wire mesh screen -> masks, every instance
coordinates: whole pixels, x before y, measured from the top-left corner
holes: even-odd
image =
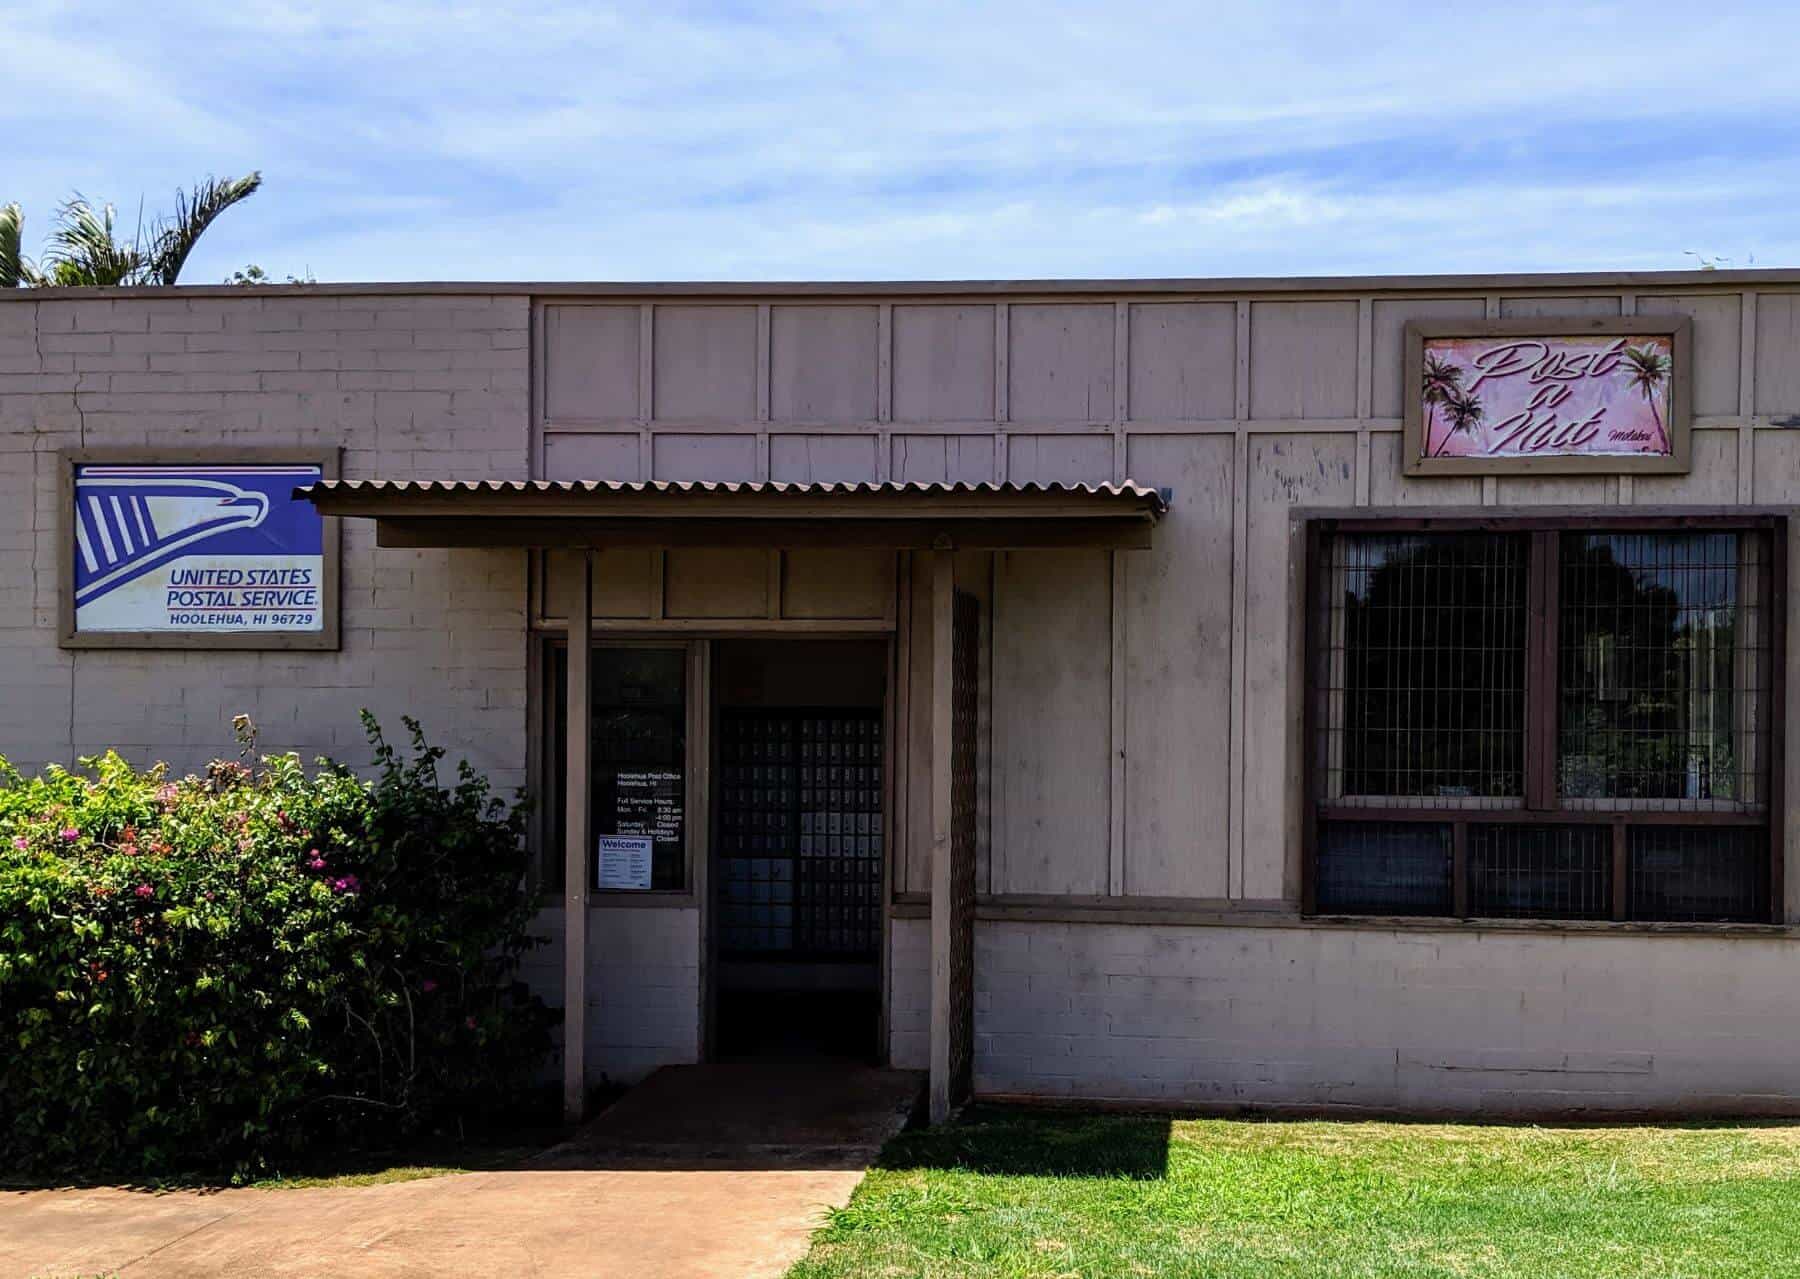
[[[1684,921],[1767,921],[1769,911],[1768,831],[1754,826],[1687,827],[1659,825],[1632,828],[1628,837],[1628,908],[1632,919]]]
[[[1750,811],[1765,804],[1762,702],[1771,669],[1766,608],[1767,540],[1754,531],[1665,532],[1661,533],[1567,533],[1561,539],[1560,577],[1558,782],[1562,800],[1567,807]]]
[[[1523,795],[1528,541],[1518,534],[1337,534],[1326,543],[1326,650],[1320,662],[1322,797],[1331,802],[1371,802],[1408,807],[1458,807],[1472,800],[1517,799]]]
[[[882,806],[882,738],[879,712],[809,711],[728,712],[721,717],[719,814],[723,886],[721,896],[721,946],[728,952],[866,958],[879,953],[879,890],[884,841]]]
[[[1453,908],[1451,827],[1429,822],[1358,822],[1323,822],[1320,829],[1316,881],[1317,906],[1321,912],[1350,914],[1449,915]]]
[[[1610,916],[1612,886],[1612,833],[1608,825],[1534,826],[1507,824],[1470,824],[1468,836],[1469,910],[1475,916],[1506,918],[1602,919]]]

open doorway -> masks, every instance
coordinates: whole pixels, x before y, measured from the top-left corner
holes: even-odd
[[[840,1058],[879,1062],[883,875],[887,849],[885,707],[888,653],[886,641],[782,639],[718,640],[714,650],[714,824],[712,884],[712,1055],[717,1059]]]

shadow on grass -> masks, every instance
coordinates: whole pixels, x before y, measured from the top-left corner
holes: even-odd
[[[891,1170],[957,1170],[992,1175],[1098,1179],[1159,1180],[1167,1177],[1172,1121],[1170,1116],[1101,1114],[1052,1114],[1035,1110],[975,1106],[966,1111],[957,1123],[942,1128],[909,1130],[888,1143],[877,1166]]]

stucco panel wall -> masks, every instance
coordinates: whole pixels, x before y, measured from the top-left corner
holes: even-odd
[[[553,300],[541,304],[548,334],[583,325],[585,344],[551,343],[540,420],[544,474],[565,477],[1104,481],[1128,478],[1174,489],[1174,506],[1151,551],[998,556],[991,578],[996,797],[981,889],[1001,893],[1293,902],[1298,896],[1297,551],[1290,520],[1295,507],[1596,505],[1790,503],[1800,498],[1792,445],[1800,415],[1800,296],[1789,287],[1747,290],[1709,281],[1648,294],[1621,288],[1307,292],[1144,297],[1084,294],[919,298],[608,299],[605,308]],[[1402,330],[1409,318],[1670,314],[1694,317],[1695,472],[1678,477],[1405,477],[1401,474]],[[927,767],[928,598],[913,592],[909,768]],[[894,885],[903,893],[924,892],[926,825],[905,823]],[[1075,673],[1077,695],[1044,699],[1042,678]],[[1800,795],[1800,748],[1790,750],[1790,795]]]
[[[368,522],[348,521],[343,536],[342,652],[61,651],[57,645],[58,449],[105,446],[341,448],[345,476],[522,477],[529,472],[529,305],[523,297],[257,297],[0,303],[0,749],[26,768],[111,747],[188,770],[233,747],[229,720],[240,711],[256,719],[264,748],[331,753],[355,764],[368,758],[356,712],[367,706],[397,735],[403,713],[419,717],[433,741],[477,764],[507,791],[524,782],[526,559],[521,551],[378,551]]]
[[[976,930],[976,1091],[1231,1105],[1333,1106],[1502,1115],[1627,1111],[1800,1113],[1800,1073],[1790,1029],[1800,1015],[1800,988],[1791,979],[1800,943],[1782,939],[1259,927],[1194,927],[984,922]]]

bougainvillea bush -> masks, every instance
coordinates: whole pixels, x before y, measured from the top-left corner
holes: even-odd
[[[161,765],[140,772],[113,752],[27,779],[0,756],[0,1168],[41,1172],[249,1175],[330,1150],[366,1148],[446,1130],[526,1093],[548,1049],[549,1013],[517,980],[518,959],[529,944],[522,807],[506,805],[464,764],[450,786],[413,720],[411,756],[403,758],[365,715],[376,764],[368,777],[323,759],[309,771],[294,754],[255,757],[253,729],[240,719],[243,760],[214,762],[203,775],[172,779]]]

